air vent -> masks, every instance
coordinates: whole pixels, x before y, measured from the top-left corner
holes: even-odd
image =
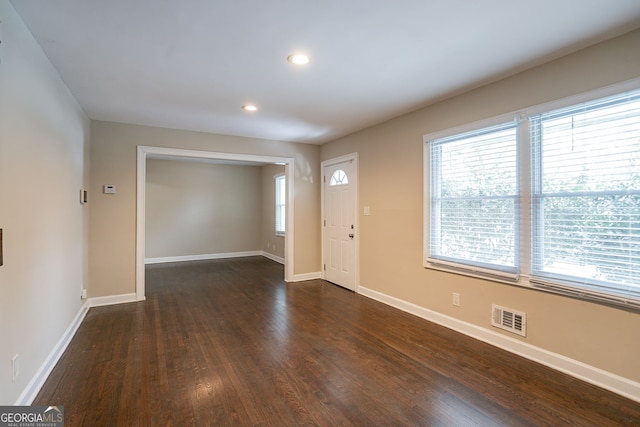
[[[517,334],[522,336],[526,336],[526,314],[524,313],[493,304],[492,307],[492,326]]]

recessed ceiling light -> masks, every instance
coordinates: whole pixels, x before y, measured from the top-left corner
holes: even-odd
[[[288,56],[287,60],[291,63],[297,65],[304,65],[309,63],[310,59],[307,55],[301,54],[293,54],[289,56]]]
[[[243,110],[248,111],[257,111],[257,107],[255,105],[249,104],[247,105],[243,105],[242,108]]]

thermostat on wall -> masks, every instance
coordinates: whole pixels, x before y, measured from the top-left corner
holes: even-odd
[[[114,194],[116,193],[116,189],[115,185],[112,185],[108,184],[103,186],[103,193],[106,194]]]

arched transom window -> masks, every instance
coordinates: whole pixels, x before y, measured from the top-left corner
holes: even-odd
[[[346,174],[343,170],[339,169],[332,174],[329,185],[332,186],[344,185],[348,184],[348,178]]]

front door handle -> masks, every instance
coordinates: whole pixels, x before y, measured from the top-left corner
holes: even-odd
[[[354,234],[352,233],[350,233],[349,236],[352,240],[354,238]]]

